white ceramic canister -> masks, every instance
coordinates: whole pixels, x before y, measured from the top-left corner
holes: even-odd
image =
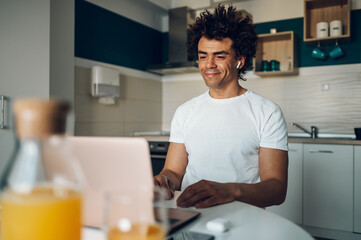
[[[275,28],[271,28],[270,31],[270,33],[275,34],[273,33],[277,33],[277,29]]]
[[[323,38],[328,37],[329,33],[328,35],[328,22],[320,22],[316,24],[316,37],[319,38]]]
[[[338,36],[342,35],[342,21],[340,20],[335,20],[330,22],[330,36]]]

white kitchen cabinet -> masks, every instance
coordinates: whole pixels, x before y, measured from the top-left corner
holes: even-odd
[[[0,129],[0,176],[5,170],[7,165],[15,148],[15,135],[11,104],[16,98],[22,97],[36,97],[46,99],[50,97],[67,100],[73,104],[74,96],[74,14],[75,0],[62,1],[48,0],[38,1],[0,1],[0,30],[1,34],[0,47],[0,95],[7,96],[5,117],[7,129]],[[73,124],[74,120],[69,117],[69,123]]]
[[[306,144],[304,144],[303,164],[303,224],[307,226],[317,227],[352,232],[353,230],[353,146],[347,145]]]
[[[361,233],[361,146],[354,146],[354,232]]]
[[[284,203],[278,206],[273,206],[266,209],[270,211],[288,219],[297,224],[302,224],[302,171],[303,149],[303,143],[289,143],[289,150],[288,154],[289,156],[288,179],[288,186],[286,199]]]

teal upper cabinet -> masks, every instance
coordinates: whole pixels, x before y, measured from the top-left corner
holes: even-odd
[[[165,34],[161,32],[105,9],[97,6],[87,1],[81,0],[75,0],[75,56],[78,57],[92,60],[145,71],[150,64],[159,64],[163,63],[164,49],[163,47],[166,42]]]

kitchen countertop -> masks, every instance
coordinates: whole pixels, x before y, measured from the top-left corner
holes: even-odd
[[[289,137],[288,140],[289,143],[295,143],[322,144],[329,144],[348,145],[361,145],[361,140],[350,139],[336,138],[314,138],[316,139],[301,137]]]
[[[169,136],[151,136],[149,135],[143,136],[140,135],[135,137],[140,137],[144,138],[149,141],[161,141],[168,142],[169,140]]]
[[[329,144],[350,145],[361,145],[361,140],[350,139],[346,138],[318,138],[314,139],[306,137],[289,137],[288,140],[289,143],[296,143],[317,144]],[[136,136],[145,138],[149,141],[163,141],[167,142],[169,140],[169,136],[155,136],[148,135],[144,136]]]

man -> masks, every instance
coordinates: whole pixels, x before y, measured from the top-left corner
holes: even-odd
[[[248,16],[244,16],[230,5],[227,10],[223,5],[219,5],[213,13],[206,11],[202,13],[190,27],[189,31],[190,39],[188,43],[188,50],[198,56],[199,70],[209,91],[185,103],[178,108],[174,116],[171,126],[170,144],[165,165],[160,174],[154,177],[155,184],[167,189],[169,198],[173,198],[175,189],[183,191],[177,200],[177,206],[203,208],[236,200],[263,207],[280,204],[284,201],[287,189],[287,173],[288,163],[287,130],[283,115],[279,107],[270,101],[240,86],[238,80],[242,79],[246,69],[250,64],[250,59],[255,55],[257,40],[257,36],[254,25]]]

